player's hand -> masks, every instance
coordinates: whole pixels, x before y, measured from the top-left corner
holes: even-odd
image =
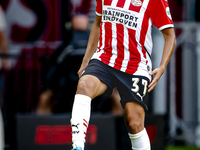
[[[155,76],[154,77],[152,81],[149,85],[148,87],[148,89],[149,87],[148,92],[151,92],[154,88],[158,82],[163,73],[164,73],[165,69],[165,68],[160,67],[155,69],[149,74],[151,75]]]
[[[79,77],[80,79],[80,77],[87,66],[88,65],[88,61],[83,61],[80,68],[77,73]]]

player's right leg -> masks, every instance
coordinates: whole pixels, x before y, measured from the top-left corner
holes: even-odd
[[[81,77],[78,83],[77,90],[74,101],[72,112],[71,124],[72,128],[72,138],[73,146],[74,150],[83,150],[86,136],[86,133],[90,118],[91,100],[97,96],[103,94],[107,88],[107,85],[101,81],[96,77],[92,75],[85,75]]]
[[[129,102],[125,104],[124,112],[125,124],[128,131],[132,146],[132,150],[150,150],[150,141],[147,133],[145,128],[144,127],[145,112],[143,107],[139,104],[135,102]]]
[[[126,127],[128,131],[132,146],[132,150],[150,150],[150,143],[148,135],[145,128],[144,129],[145,111],[149,108],[147,107],[148,99],[148,92],[147,94],[148,86],[148,78],[141,76],[132,75],[120,72],[115,72],[115,75],[119,81],[117,87],[121,97],[121,103],[124,109],[124,118]]]

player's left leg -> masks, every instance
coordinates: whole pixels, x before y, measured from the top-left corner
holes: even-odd
[[[145,128],[144,127],[145,112],[143,107],[139,104],[135,102],[127,102],[124,108],[124,112],[125,124],[129,133],[129,136],[131,140],[132,148],[134,150],[150,150],[150,143],[148,135]]]

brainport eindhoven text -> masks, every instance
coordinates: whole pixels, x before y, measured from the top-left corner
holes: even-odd
[[[120,23],[125,25],[130,28],[137,28],[138,21],[138,17],[135,17],[131,15],[131,14],[127,12],[123,12],[115,10],[104,10],[103,13],[103,21],[107,21],[111,22]]]

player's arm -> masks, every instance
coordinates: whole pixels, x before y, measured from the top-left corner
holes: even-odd
[[[99,36],[100,34],[100,28],[101,18],[100,16],[96,16],[95,20],[90,33],[88,44],[87,46],[85,55],[84,55],[82,63],[80,68],[78,72],[79,77],[80,77],[82,73],[88,64],[88,63],[90,59],[94,53],[98,45]]]
[[[171,57],[174,49],[175,48],[176,40],[175,35],[174,28],[170,28],[162,30],[162,32],[165,42],[164,46],[163,53],[161,61],[160,66],[152,71],[150,74],[151,75],[155,76],[154,77],[152,81],[149,85],[149,89],[148,92],[152,91],[156,85],[160,78],[164,72]]]

